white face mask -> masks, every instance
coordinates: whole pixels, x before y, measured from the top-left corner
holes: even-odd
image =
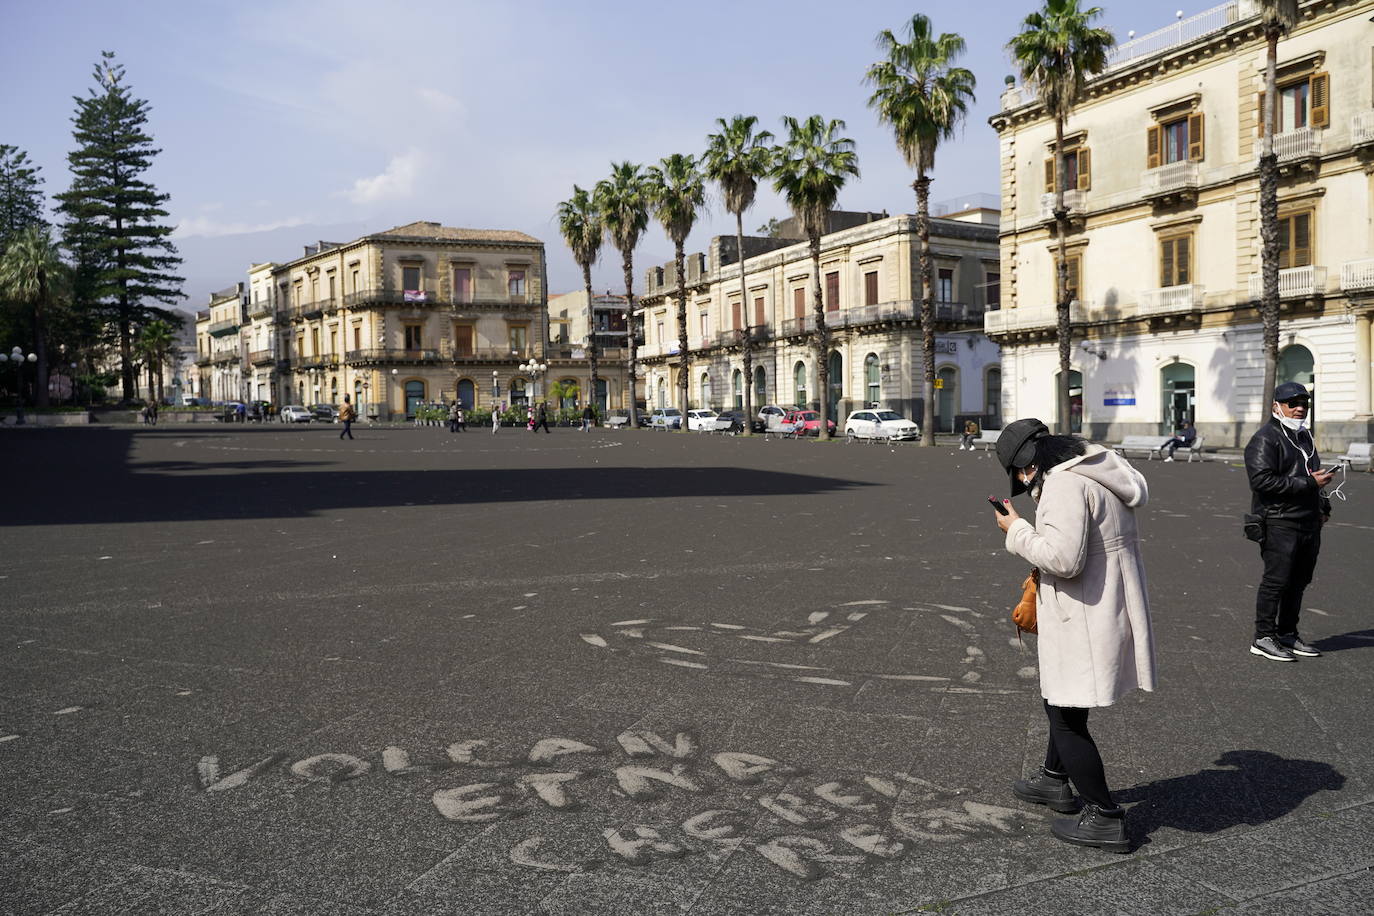
[[[1276,419],[1280,421],[1283,426],[1292,431],[1299,431],[1305,429],[1306,425],[1306,418],[1286,417],[1278,410],[1274,410],[1271,415]]]

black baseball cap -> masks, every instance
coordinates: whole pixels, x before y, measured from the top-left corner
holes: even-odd
[[[1048,428],[1041,420],[1033,418],[1024,418],[1012,422],[1001,431],[996,444],[996,451],[999,462],[1008,473],[1013,497],[1025,491],[1027,487],[1016,477],[1016,471],[1033,463],[1035,452],[1035,442],[1051,433]]]
[[[1275,401],[1282,403],[1297,398],[1306,398],[1310,400],[1310,393],[1302,384],[1291,381],[1280,383],[1275,389],[1273,397]]]

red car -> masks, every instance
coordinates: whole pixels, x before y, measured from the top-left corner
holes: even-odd
[[[782,422],[784,429],[791,429],[794,435],[818,436],[820,428],[820,417],[818,412],[810,410],[790,410],[785,414]],[[835,432],[837,427],[834,421],[827,419],[828,430],[832,436]]]

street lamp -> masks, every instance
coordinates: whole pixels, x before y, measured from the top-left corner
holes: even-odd
[[[537,401],[539,397],[538,381],[541,375],[547,371],[548,367],[547,363],[541,363],[533,357],[528,360],[517,367],[521,372],[529,375],[534,383],[534,389],[533,400]]]
[[[393,383],[397,383],[398,370],[393,367],[390,371]],[[401,399],[403,414],[406,408],[404,397],[402,397]],[[404,420],[404,414],[402,418]]]
[[[0,363],[9,362],[14,363],[16,374],[16,388],[17,406],[16,425],[23,425],[25,421],[23,411],[22,386],[22,376],[21,369],[24,362],[36,363],[37,355],[31,352],[25,355],[20,347],[16,345],[8,355],[0,352]]]
[[[492,370],[492,393],[493,403],[495,404],[497,398],[499,398],[499,393],[498,370]]]

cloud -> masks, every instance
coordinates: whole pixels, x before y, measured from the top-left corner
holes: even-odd
[[[413,148],[404,153],[394,155],[383,172],[375,176],[356,179],[351,189],[337,193],[357,204],[367,204],[412,197],[417,179],[427,158],[427,153],[417,148]]]
[[[422,87],[417,92],[420,99],[436,112],[451,115],[464,113],[463,103],[457,98],[440,90],[430,87]]]
[[[260,223],[238,222],[220,222],[208,216],[198,216],[181,219],[172,234],[172,238],[207,237],[218,237],[249,234],[299,226],[309,223],[310,219],[298,217],[291,217],[286,219]],[[208,209],[219,209],[215,207]]]

